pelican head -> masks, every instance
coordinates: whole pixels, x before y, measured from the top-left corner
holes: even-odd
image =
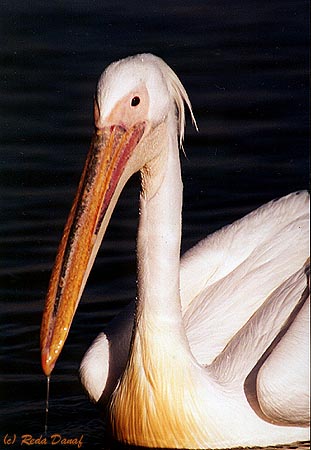
[[[154,165],[161,164],[161,157],[170,139],[179,140],[176,144],[176,148],[182,144],[185,120],[184,101],[188,106],[193,120],[190,102],[186,92],[177,76],[162,59],[150,54],[141,54],[112,63],[100,76],[94,101],[94,114],[95,130],[76,196],[66,224],[51,276],[41,328],[41,343],[42,365],[45,374],[49,376],[53,369],[66,339],[77,307],[89,274],[115,205],[123,187],[132,174],[138,171],[149,172]]]

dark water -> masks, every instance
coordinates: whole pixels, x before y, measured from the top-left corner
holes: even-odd
[[[0,7],[1,109],[1,142],[0,153],[1,175],[1,379],[1,422],[0,449],[7,433],[19,441],[22,434],[40,435],[44,429],[45,379],[41,372],[39,350],[39,328],[46,289],[57,246],[81,171],[92,131],[92,98],[97,79],[107,64],[121,57],[140,52],[153,52],[167,61],[179,75],[189,94],[200,130],[199,134],[188,124],[185,143],[187,158],[182,157],[184,186],[183,250],[217,228],[238,218],[264,202],[292,191],[308,187],[308,2],[283,0],[262,1],[122,1],[2,1]],[[66,437],[84,436],[85,448],[102,448],[104,427],[98,412],[84,395],[77,376],[79,363],[85,350],[106,322],[135,296],[135,229],[137,221],[138,178],[134,177],[122,195],[86,289],[68,340],[52,377],[49,424],[49,434],[58,433]]]

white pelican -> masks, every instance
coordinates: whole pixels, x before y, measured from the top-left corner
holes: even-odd
[[[137,171],[141,171],[140,217],[137,242],[138,286],[134,320],[132,312],[128,310],[104,333],[99,336],[85,357],[81,369],[82,379],[92,398],[98,401],[101,396],[109,399],[109,418],[113,435],[120,442],[149,447],[198,448],[227,448],[281,444],[309,439],[308,378],[308,288],[307,284],[308,236],[308,194],[304,192],[294,193],[265,205],[240,220],[208,237],[180,258],[182,191],[179,156],[184,130],[184,101],[192,112],[187,93],[173,71],[159,58],[149,54],[142,54],[113,63],[104,72],[99,80],[95,103],[95,132],[75,200],[66,225],[51,278],[41,330],[42,366],[46,375],[50,375],[65,341],[78,303],[119,194],[130,176]]]

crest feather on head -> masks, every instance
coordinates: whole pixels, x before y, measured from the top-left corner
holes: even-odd
[[[186,104],[189,110],[194,127],[198,130],[197,124],[192,110],[192,106],[187,93],[185,89],[180,80],[173,70],[160,58],[156,57],[161,65],[161,69],[165,77],[168,81],[167,85],[170,92],[174,100],[176,106],[177,114],[178,126],[179,144],[182,149],[183,144],[185,124],[185,112],[184,103]]]

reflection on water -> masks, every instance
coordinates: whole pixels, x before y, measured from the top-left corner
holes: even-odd
[[[307,3],[303,1],[240,2],[212,1],[194,1],[190,3],[139,1],[127,2],[41,2],[33,0],[29,2],[5,2],[1,7],[1,106],[1,262],[1,389],[2,433],[39,435],[44,432],[45,410],[45,379],[41,372],[39,352],[39,329],[43,304],[51,267],[84,160],[92,131],[92,99],[97,78],[105,66],[115,59],[142,51],[150,51],[163,57],[179,74],[189,93],[200,130],[199,135],[188,125],[185,144],[187,158],[182,158],[184,184],[183,251],[219,227],[236,219],[265,201],[308,186],[307,86],[308,42]],[[104,441],[104,422],[97,410],[85,397],[77,377],[79,363],[86,349],[110,318],[135,296],[135,229],[137,221],[138,178],[134,177],[122,195],[91,276],[67,343],[52,377],[50,399],[49,432],[73,437],[83,434],[87,448],[101,448]]]

